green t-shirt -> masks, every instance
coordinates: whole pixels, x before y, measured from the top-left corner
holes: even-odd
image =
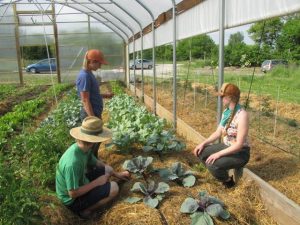
[[[77,189],[82,186],[90,182],[86,176],[87,168],[89,166],[95,166],[97,161],[91,150],[85,153],[78,147],[77,143],[72,144],[62,156],[57,166],[56,173],[56,192],[59,199],[66,205],[70,205],[74,200],[69,196],[68,191]]]

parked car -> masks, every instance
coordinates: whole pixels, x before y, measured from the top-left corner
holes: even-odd
[[[274,59],[272,60],[265,60],[261,65],[261,71],[265,73],[268,71],[271,71],[274,67],[278,66],[282,66],[286,67],[288,66],[288,62],[286,60],[278,59]]]
[[[38,63],[31,64],[26,67],[26,72],[37,73],[43,72],[47,72],[50,71],[50,66],[51,64],[51,69],[52,71],[56,71],[56,59],[54,58],[50,58],[50,65],[49,63],[49,59],[44,59],[40,61],[36,62]]]
[[[135,61],[131,60],[130,61],[130,66],[129,64],[130,69],[141,69],[142,67],[142,60],[140,59],[136,59]],[[153,67],[153,63],[152,61],[147,59],[143,59],[143,67],[145,69],[152,69]]]

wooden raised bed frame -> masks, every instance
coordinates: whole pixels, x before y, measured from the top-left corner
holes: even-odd
[[[288,198],[276,189],[256,175],[248,169],[244,167],[244,174],[245,178],[255,182],[260,188],[260,194],[263,201],[269,213],[279,225],[300,225],[300,206],[293,201]],[[177,128],[176,132],[180,135],[186,138],[186,140],[190,141],[198,145],[205,138],[181,119],[177,118]],[[171,123],[173,120],[173,114],[160,105],[156,103],[156,113],[159,117],[164,118]],[[153,109],[153,99],[145,94],[144,96],[144,103],[148,108]],[[136,87],[136,93],[137,97],[142,98],[142,92]],[[134,94],[134,86],[130,84],[130,89]]]

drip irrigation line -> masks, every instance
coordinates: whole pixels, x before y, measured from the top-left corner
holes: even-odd
[[[162,224],[164,225],[168,225],[167,219],[166,218],[163,213],[162,213],[160,209],[157,209],[157,210],[160,215]]]
[[[190,41],[190,47],[189,45],[190,49],[189,47],[190,57],[188,65],[188,69],[186,78],[185,82],[184,91],[184,101],[185,103],[186,92],[188,81],[189,76],[190,72],[190,67],[192,58],[191,60],[191,56],[192,42],[192,38]]]
[[[250,94],[252,87],[255,71],[256,67],[254,67],[251,78],[250,86],[248,92],[246,101],[245,105],[245,109],[247,109],[249,104],[249,100]],[[259,48],[257,54],[257,56],[259,56],[261,51],[262,39],[263,35],[265,31],[265,25],[266,21],[264,21],[262,30],[259,42]]]
[[[75,58],[72,63],[69,67],[66,73],[67,74],[66,77],[69,76],[70,76],[70,71],[73,67],[77,60],[84,48],[83,46],[78,52]]]
[[[271,142],[264,139],[262,138],[264,137],[260,136],[253,135],[254,137],[269,145],[271,145],[271,146],[276,148],[284,152],[294,156],[300,157],[300,155],[298,155],[287,150],[283,148],[279,147],[279,146],[272,143]]]

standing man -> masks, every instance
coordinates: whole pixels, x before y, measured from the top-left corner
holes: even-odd
[[[76,83],[78,95],[80,97],[82,104],[80,115],[82,121],[88,116],[95,116],[102,119],[103,103],[103,97],[112,97],[112,94],[108,94],[101,96],[99,88],[99,83],[96,78],[92,71],[95,71],[102,67],[100,66],[109,64],[104,58],[103,54],[100,50],[92,49],[86,52],[83,62],[83,67],[80,71],[77,78]],[[94,155],[98,158],[98,150],[101,143],[93,145],[93,151]]]

